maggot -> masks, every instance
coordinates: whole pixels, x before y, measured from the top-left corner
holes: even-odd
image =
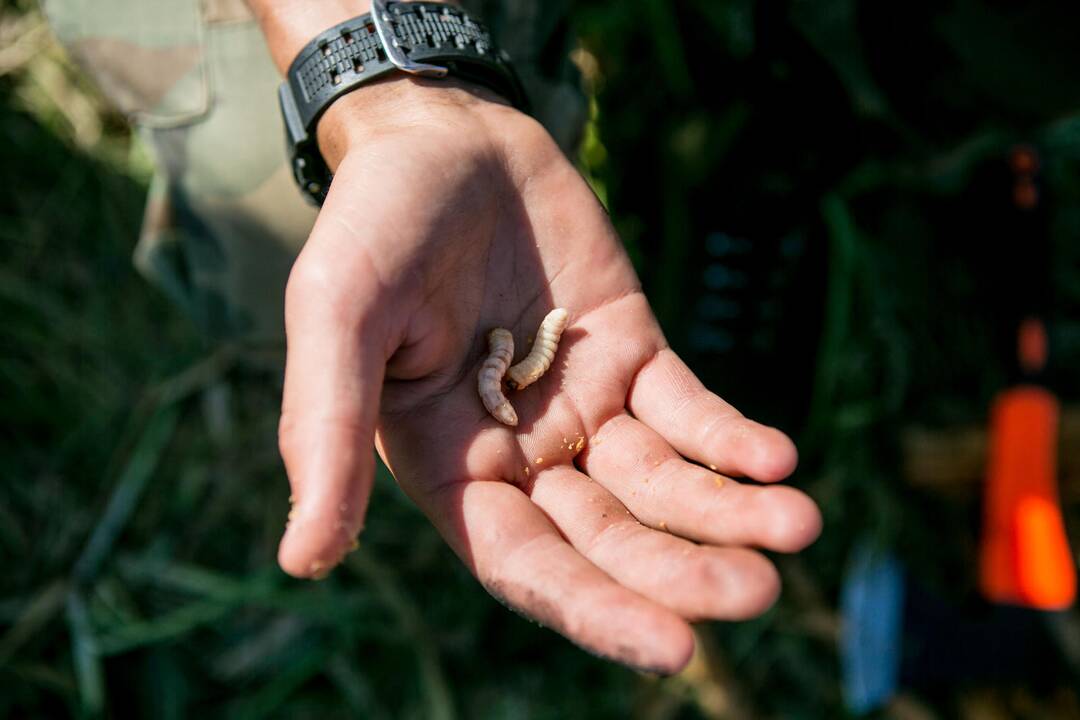
[[[567,324],[569,313],[565,308],[556,308],[546,315],[541,324],[529,354],[523,360],[508,369],[508,384],[511,389],[520,390],[538,380],[549,368],[554,358],[561,335]]]
[[[488,333],[489,353],[480,369],[478,377],[478,389],[482,402],[489,413],[502,423],[511,426],[517,426],[518,418],[515,411],[503,393],[502,388],[502,379],[513,359],[514,347],[513,335],[507,330],[502,328],[495,328]]]

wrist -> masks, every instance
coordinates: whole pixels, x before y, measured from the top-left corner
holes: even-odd
[[[316,137],[320,151],[331,171],[335,172],[338,165],[351,148],[359,147],[390,131],[437,126],[444,122],[448,113],[472,112],[486,106],[513,107],[509,101],[488,88],[454,77],[430,79],[400,74],[358,88],[332,102],[317,124]]]

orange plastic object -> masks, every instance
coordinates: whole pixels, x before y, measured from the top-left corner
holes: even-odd
[[[1048,610],[1065,608],[1074,602],[1076,591],[1076,567],[1069,548],[1058,498],[1056,475],[1057,441],[1060,407],[1056,398],[1045,389],[1035,386],[1018,386],[1003,392],[996,399],[991,415],[990,452],[985,498],[983,536],[980,551],[980,584],[983,594],[991,601]]]

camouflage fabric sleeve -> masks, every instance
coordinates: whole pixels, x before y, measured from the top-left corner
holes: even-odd
[[[315,209],[307,205],[294,185],[286,162],[283,132],[275,98],[279,80],[261,33],[243,0],[45,0],[45,10],[58,37],[122,112],[129,116],[154,153],[157,166],[135,255],[136,266],[186,311],[203,330],[217,337],[276,343],[282,339],[283,296],[287,274],[315,219]],[[584,103],[568,55],[570,47],[562,0],[481,0],[465,3],[469,10],[486,19],[502,45],[510,51],[535,106],[535,113],[566,150],[575,146],[585,117]]]

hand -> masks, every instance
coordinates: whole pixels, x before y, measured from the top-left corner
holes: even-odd
[[[791,474],[797,451],[786,435],[753,422],[706,389],[667,345],[622,247],[596,197],[540,125],[485,93],[440,82],[397,79],[353,92],[333,105],[319,127],[321,146],[337,170],[327,201],[289,280],[286,301],[288,352],[280,441],[295,499],[295,514],[280,547],[280,565],[294,576],[320,576],[341,559],[362,525],[373,475],[372,441],[399,483],[489,592],[592,652],[635,667],[670,673],[686,665],[693,649],[691,619],[746,619],[766,611],[780,592],[777,571],[754,547],[786,552],[803,549],[820,532],[820,514],[810,498],[790,487],[746,485],[729,478],[742,475],[769,484]],[[514,332],[520,360],[541,318],[553,307],[567,307],[571,318],[551,371],[536,384],[509,396],[521,420],[516,429],[501,425],[484,410],[475,387],[489,329],[502,326]]]

